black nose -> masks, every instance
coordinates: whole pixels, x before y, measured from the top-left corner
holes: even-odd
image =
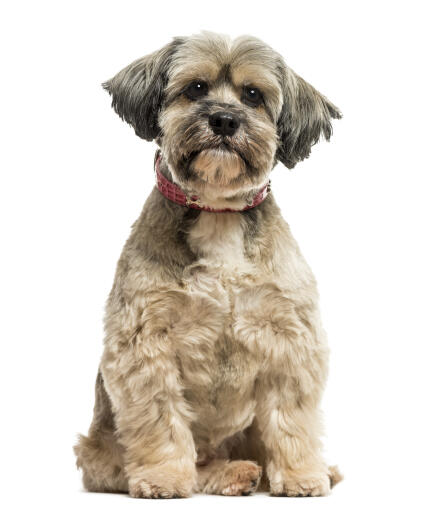
[[[239,118],[235,114],[228,112],[224,111],[220,111],[213,114],[209,116],[209,124],[215,134],[220,135],[226,136],[230,136],[234,135],[240,124]]]

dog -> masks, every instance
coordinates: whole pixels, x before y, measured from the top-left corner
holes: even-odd
[[[131,232],[118,263],[114,283],[106,305],[104,350],[97,377],[94,416],[88,436],[80,436],[75,451],[86,490],[97,492],[128,492],[132,497],[149,498],[189,497],[193,492],[226,495],[249,495],[259,488],[279,496],[324,496],[342,478],[337,468],[328,466],[321,456],[321,422],[319,405],[327,374],[328,350],[317,304],[316,282],[274,200],[268,177],[278,161],[290,168],[310,155],[311,148],[322,136],[329,141],[332,131],[331,119],[339,119],[342,113],[326,98],[289,68],[278,53],[256,38],[245,36],[234,39],[207,32],[192,37],[177,37],[161,49],[134,62],[104,84],[117,114],[133,127],[138,136],[159,145],[155,163],[156,184]]]

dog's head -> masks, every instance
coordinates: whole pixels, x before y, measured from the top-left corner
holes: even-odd
[[[221,35],[204,33],[197,36],[176,39],[156,52],[132,63],[104,85],[112,96],[112,104],[117,113],[134,128],[137,135],[149,141],[157,139],[175,181],[182,186],[192,186],[195,190],[211,187],[227,190],[250,189],[263,183],[278,159],[290,169],[299,161],[309,156],[312,147],[322,135],[328,140],[332,131],[331,118],[341,118],[339,110],[322,95],[290,69],[276,52],[259,40],[251,37],[241,37],[232,41]]]

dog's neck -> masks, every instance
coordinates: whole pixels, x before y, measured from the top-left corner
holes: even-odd
[[[244,211],[255,207],[264,201],[270,191],[270,181],[268,180],[260,185],[254,187],[250,186],[234,190],[223,190],[219,187],[203,186],[197,189],[187,183],[182,185],[175,183],[175,179],[173,174],[169,168],[167,163],[158,150],[155,160],[156,185],[159,191],[168,199],[178,204],[194,209],[217,213],[226,212],[235,212]]]

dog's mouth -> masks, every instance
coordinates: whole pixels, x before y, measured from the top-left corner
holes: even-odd
[[[248,159],[239,148],[224,137],[222,140],[217,142],[203,145],[196,149],[192,151],[187,155],[186,159],[191,163],[194,158],[203,151],[218,150],[224,152],[233,153],[243,160],[246,165],[250,165]]]
[[[223,174],[225,169],[233,178],[234,166],[238,169],[238,178],[240,173],[244,174],[248,176],[252,174],[252,167],[251,163],[244,153],[238,148],[230,143],[226,139],[218,143],[210,144],[200,147],[183,156],[181,165],[187,176],[191,178],[208,180],[205,175],[208,168],[213,165],[218,168],[218,175]],[[227,168],[232,166],[232,169]],[[211,159],[213,162],[211,166]]]
[[[232,146],[225,141],[224,141],[220,144],[219,148],[222,150],[225,150],[230,152],[234,152],[244,163],[246,167],[246,169],[251,168],[251,164],[247,157],[237,148]]]
[[[190,156],[188,164],[188,172],[191,178],[196,182],[200,182],[203,184],[214,185],[220,187],[224,187],[243,182],[248,175],[249,162],[240,152],[226,144],[222,143],[216,146],[207,147],[199,151],[194,151]]]

